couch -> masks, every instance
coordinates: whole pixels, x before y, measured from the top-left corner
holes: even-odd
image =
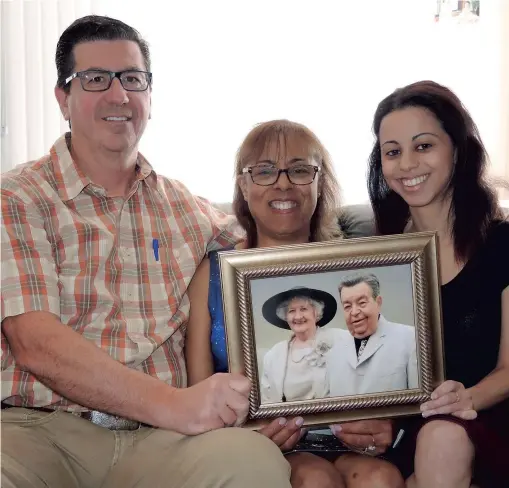
[[[364,237],[371,236],[375,234],[373,215],[370,204],[357,204],[344,206],[338,217],[338,223],[344,233],[346,238]],[[213,205],[224,212],[230,214],[232,213],[232,208],[231,203],[226,202],[224,203],[214,203]]]
[[[375,232],[374,222],[372,209],[370,204],[355,204],[344,206],[338,216],[338,223],[342,230],[346,238],[366,237],[373,236]],[[214,206],[219,209],[229,214],[233,213],[231,203],[215,203]],[[509,221],[509,207],[506,207],[502,210]]]

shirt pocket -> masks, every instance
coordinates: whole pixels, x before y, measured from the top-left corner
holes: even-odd
[[[148,239],[148,244],[150,247],[147,254],[147,269],[152,290],[153,304],[161,307],[164,301],[174,314],[179,307],[185,295],[189,283],[197,267],[194,255],[189,245],[184,242],[178,244],[171,240],[159,240],[155,250],[153,244],[153,239]]]

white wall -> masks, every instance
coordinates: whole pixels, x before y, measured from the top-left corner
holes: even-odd
[[[338,285],[343,278],[353,273],[373,273],[378,277],[380,284],[380,293],[383,299],[382,312],[387,320],[413,326],[415,325],[415,315],[413,299],[413,284],[410,264],[377,267],[362,269],[314,273],[296,276],[255,279],[250,281],[252,302],[252,309],[254,328],[258,348],[270,348],[276,343],[288,338],[291,332],[272,325],[263,318],[262,311],[263,303],[276,294],[296,286],[303,286],[323,290],[329,293],[336,299],[338,306],[337,314],[327,327],[338,327],[346,330],[346,325],[339,297]]]
[[[499,132],[501,140],[500,149],[500,153],[505,159],[500,161],[497,169],[497,173],[509,182],[509,87],[509,1],[502,1],[500,12],[501,38],[499,45],[501,46],[501,74],[500,97],[500,105],[502,109],[499,114],[500,120],[500,125]],[[501,194],[505,199],[504,206],[509,209],[509,189]]]
[[[262,307],[266,300],[278,293],[296,286],[305,286],[329,292],[336,300],[338,305],[337,314],[325,328],[338,328],[347,329],[341,305],[338,288],[339,282],[348,275],[355,273],[373,273],[378,277],[380,284],[380,293],[382,297],[382,307],[381,312],[387,320],[408,325],[415,326],[415,310],[411,264],[404,264],[353,270],[346,270],[307,274],[303,275],[256,279],[250,281],[252,304],[252,310],[259,374],[262,375],[263,359],[266,352],[277,343],[288,339],[291,335],[291,331],[279,328],[266,321],[262,314]]]
[[[504,24],[509,30],[509,18],[500,14],[507,5],[504,0],[481,0],[481,23],[471,26],[446,26],[432,22],[436,0],[366,0],[362,1],[308,0],[196,0],[157,2],[153,0],[74,0],[76,16],[84,14],[86,2],[91,12],[115,16],[135,26],[151,43],[154,76],[153,115],[140,148],[160,173],[182,180],[195,192],[216,201],[230,200],[232,193],[232,174],[235,151],[248,131],[256,123],[274,118],[288,118],[304,123],[317,133],[331,153],[347,204],[367,200],[365,184],[366,162],[372,143],[371,122],[377,103],[395,88],[420,79],[432,79],[450,86],[463,99],[479,126],[492,159],[496,174],[505,176],[509,151],[503,131],[509,116],[509,107],[503,103],[501,38]],[[60,125],[53,121],[54,130],[44,127],[44,141],[28,145],[11,143],[30,121],[21,120],[16,111],[23,106],[12,102],[8,117],[15,121],[10,132],[11,148],[5,168],[40,155],[49,148]],[[7,79],[11,92],[27,91],[23,83],[14,88],[18,75],[11,71]],[[59,117],[56,103],[52,100],[43,107]],[[47,51],[42,61],[53,64],[53,53]],[[44,12],[56,2],[40,0]],[[13,0],[29,6],[38,1]],[[31,36],[24,36],[26,51]],[[35,76],[39,68],[23,75]]]

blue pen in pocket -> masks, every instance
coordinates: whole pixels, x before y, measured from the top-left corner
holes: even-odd
[[[153,239],[152,248],[153,246],[154,257],[156,261],[159,261],[159,243],[158,239]]]

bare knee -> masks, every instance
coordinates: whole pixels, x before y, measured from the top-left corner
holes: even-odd
[[[288,460],[291,466],[291,482],[292,488],[345,488],[341,477],[332,464],[324,459],[309,453],[296,453],[288,455]]]
[[[336,478],[328,473],[312,468],[304,468],[295,473],[292,472],[291,479],[291,484],[292,488],[344,488],[340,478]]]
[[[342,474],[348,488],[405,488],[405,483],[403,478],[397,467],[385,460],[354,454],[348,454],[340,457],[336,463],[337,468]]]
[[[438,420],[427,423],[423,426],[418,434],[415,461],[415,486],[427,486],[431,484],[436,487],[449,486],[469,486],[474,455],[474,448],[464,428],[456,423],[447,421]]]
[[[395,466],[390,463],[382,460],[368,476],[362,486],[365,486],[371,488],[405,488],[405,482],[400,472]]]
[[[417,453],[432,457],[438,457],[443,458],[443,453],[454,453],[459,457],[471,458],[473,455],[473,446],[465,429],[460,425],[456,423],[447,421],[438,420],[426,423],[419,432],[417,439]]]

